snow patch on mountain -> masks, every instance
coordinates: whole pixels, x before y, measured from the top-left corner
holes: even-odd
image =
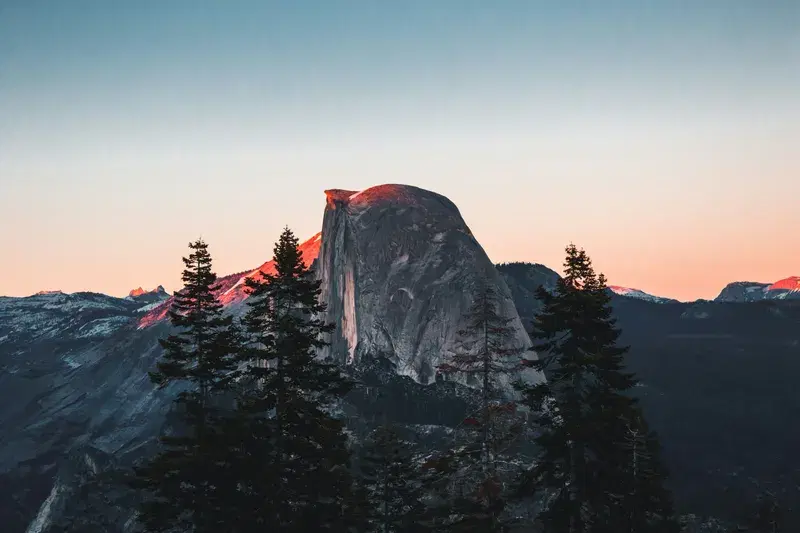
[[[248,278],[252,278],[256,275],[261,271],[257,269],[246,275],[239,278],[233,286],[221,294],[224,296],[236,291],[236,289],[242,286]]]
[[[607,288],[617,295],[657,303],[661,303],[676,302],[677,300],[653,295],[637,289],[619,286],[610,286]]]
[[[134,312],[138,313],[144,313],[152,310],[162,305],[163,302],[159,301],[148,304],[139,308]]]
[[[110,317],[94,320],[82,326],[78,331],[76,337],[81,338],[104,337],[109,336],[129,322],[131,320],[126,316],[114,316]]]

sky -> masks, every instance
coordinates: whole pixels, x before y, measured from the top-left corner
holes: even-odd
[[[320,230],[327,188],[360,189],[384,183],[408,183],[451,198],[493,261],[537,261],[560,271],[566,244],[583,246],[611,283],[680,299],[713,298],[730,280],[773,281],[800,273],[800,1],[756,0],[505,1],[180,1],[2,0],[0,12],[0,295],[24,296],[42,290],[91,290],[120,296],[137,286],[177,289],[187,244],[201,235],[209,243],[219,275],[251,269],[271,258],[273,243],[286,224],[302,239]]]

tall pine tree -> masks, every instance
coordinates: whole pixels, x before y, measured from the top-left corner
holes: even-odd
[[[176,331],[160,342],[164,351],[162,360],[157,363],[157,370],[150,373],[151,380],[161,388],[174,383],[180,391],[176,400],[177,416],[180,426],[174,434],[161,435],[161,451],[146,464],[136,469],[133,485],[146,493],[139,518],[147,531],[184,531],[205,532],[217,531],[224,521],[224,502],[230,489],[223,481],[229,475],[221,468],[226,452],[221,442],[219,423],[225,414],[218,400],[234,378],[238,346],[238,339],[230,316],[226,316],[214,293],[216,277],[212,269],[212,260],[206,243],[200,239],[190,244],[191,255],[183,259],[185,266],[183,276],[184,288],[176,293],[169,315],[172,324]]]
[[[538,461],[527,474],[521,492],[528,495],[540,490],[547,494],[548,500],[538,518],[546,533],[663,532],[674,526],[669,494],[663,487],[665,474],[657,453],[657,440],[646,430],[638,403],[629,395],[636,382],[634,376],[623,369],[626,350],[616,344],[621,331],[616,329],[604,276],[597,276],[586,253],[571,244],[566,250],[564,273],[552,294],[540,288],[538,295],[544,305],[534,324],[533,336],[539,360],[526,362],[546,375],[548,381],[534,385],[518,384],[536,429],[535,441],[540,451]],[[631,431],[638,441],[632,448]]]
[[[664,485],[668,474],[661,458],[661,447],[656,434],[648,426],[640,410],[636,409],[624,428],[622,438],[622,446],[618,446],[622,466],[618,472],[612,473],[619,486],[617,493],[622,495],[620,499],[620,526],[614,531],[622,531],[626,533],[645,532],[660,533],[676,533],[679,529],[674,513],[672,495]]]
[[[449,357],[447,361],[439,366],[438,370],[444,374],[459,374],[478,384],[481,391],[480,420],[472,423],[480,428],[480,466],[485,474],[492,475],[494,470],[491,441],[492,419],[492,403],[502,400],[502,392],[498,385],[499,380],[512,374],[519,369],[518,357],[526,347],[514,346],[513,330],[510,326],[513,318],[502,316],[498,310],[500,302],[498,292],[487,277],[480,278],[475,299],[463,317],[466,326],[457,333],[464,341],[465,349]]]
[[[350,390],[351,385],[334,362],[316,357],[317,350],[325,344],[324,335],[333,329],[319,318],[326,307],[319,301],[320,284],[304,264],[297,239],[287,227],[274,248],[275,274],[263,273],[261,278],[248,278],[248,310],[243,321],[248,337],[246,378],[250,383],[240,401],[239,411],[246,418],[240,449],[240,483],[245,499],[253,504],[239,515],[240,531],[302,532],[311,531],[351,531],[361,526],[365,509],[349,469],[350,454],[342,422],[331,416],[328,411]]]
[[[511,326],[512,317],[503,316],[500,311],[500,296],[487,274],[479,280],[474,301],[463,316],[466,326],[458,333],[463,341],[464,350],[453,355],[437,369],[444,374],[459,374],[480,387],[481,399],[477,417],[469,416],[464,422],[466,427],[474,428],[475,448],[472,460],[476,459],[481,473],[473,491],[457,501],[455,513],[463,516],[454,529],[476,528],[487,531],[500,531],[499,516],[503,509],[501,494],[501,482],[497,473],[497,463],[499,448],[508,443],[510,425],[498,423],[508,417],[508,408],[514,405],[505,404],[500,384],[519,370],[519,357],[527,347],[515,345],[514,330]]]

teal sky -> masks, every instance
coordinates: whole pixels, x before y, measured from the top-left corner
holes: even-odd
[[[677,298],[713,297],[730,280],[774,281],[800,271],[800,1],[450,1],[69,1],[4,0],[0,10],[0,295],[27,295],[42,289],[93,290],[119,295],[138,285],[177,288],[185,245],[200,234],[209,242],[220,274],[252,268],[271,257],[272,244],[286,223],[303,239],[320,229],[326,188],[359,189],[383,183],[409,183],[452,198],[493,261],[530,260],[560,268],[564,246],[571,241],[584,247],[611,282]]]

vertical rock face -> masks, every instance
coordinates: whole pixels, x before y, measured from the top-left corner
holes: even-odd
[[[448,354],[461,349],[460,342],[467,341],[456,333],[465,327],[463,316],[476,295],[477,287],[483,278],[496,287],[499,298],[500,313],[512,319],[513,337],[508,344],[518,347],[530,347],[530,340],[520,320],[506,284],[468,228],[455,205],[444,196],[411,186],[399,185],[382,185],[358,192],[334,189],[326,191],[327,201],[323,222],[323,240],[316,270],[322,281],[322,298],[328,305],[326,319],[336,325],[326,353],[352,364],[366,356],[382,354],[390,357],[397,364],[398,372],[427,384],[435,379],[436,368]]]

